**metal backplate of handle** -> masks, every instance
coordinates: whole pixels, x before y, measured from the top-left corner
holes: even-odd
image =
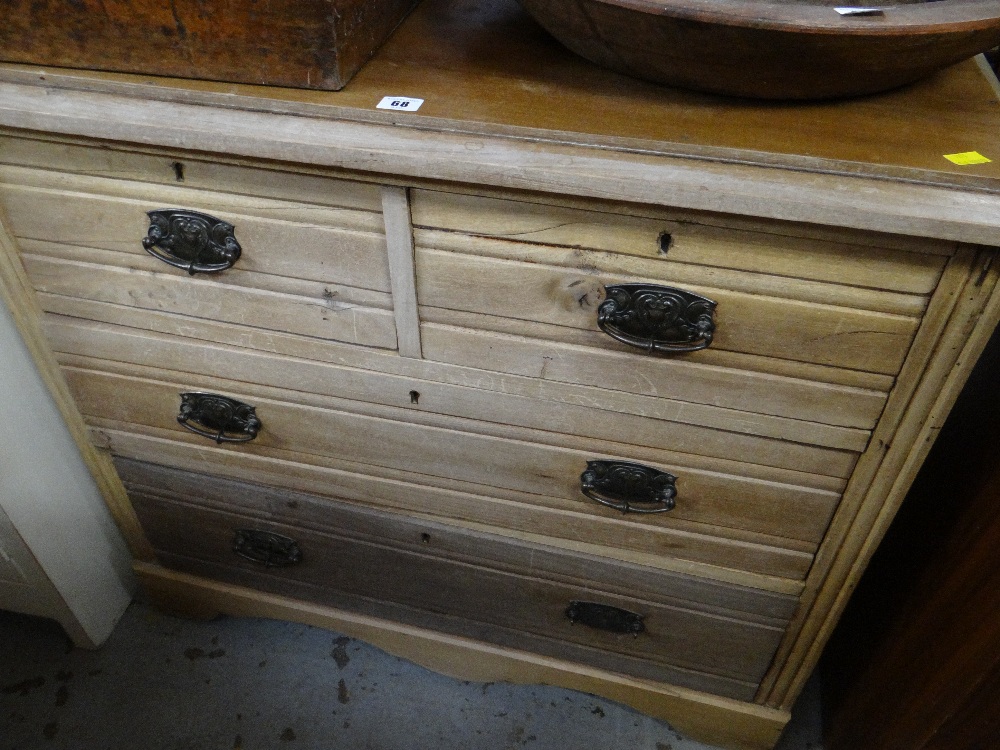
[[[638,463],[609,460],[590,460],[580,478],[583,494],[599,503],[626,513],[660,513],[672,510],[676,503],[676,476]]]
[[[218,272],[232,267],[240,257],[242,249],[235,237],[233,225],[206,214],[183,209],[161,209],[148,212],[150,223],[147,235],[142,241],[143,248],[153,256],[172,266],[184,269],[190,274]]]
[[[609,605],[579,601],[571,601],[565,612],[566,617],[574,624],[579,623],[594,628],[614,633],[638,635],[645,631],[644,619],[642,615]]]
[[[600,329],[616,340],[652,353],[682,353],[704,349],[712,343],[715,330],[714,311],[717,303],[700,295],[670,287],[637,283],[605,286],[606,298],[598,307],[597,322]]]
[[[262,427],[262,423],[256,416],[255,407],[222,395],[198,392],[181,393],[181,403],[177,421],[185,428],[197,434],[213,439],[218,443],[229,442],[233,443],[250,441],[256,437]]]
[[[233,546],[233,551],[240,556],[268,567],[285,567],[299,563],[302,559],[302,554],[297,542],[293,539],[273,532],[251,529],[240,529],[235,531]]]

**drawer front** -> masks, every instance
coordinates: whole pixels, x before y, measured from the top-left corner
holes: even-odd
[[[35,287],[44,294],[90,299],[140,310],[156,310],[339,341],[393,349],[396,344],[382,214],[375,212],[84,176],[66,175],[18,167],[0,167],[0,193]],[[238,258],[230,268],[189,277],[186,264],[194,252],[190,247],[204,247],[204,236],[218,241],[210,219],[232,226],[231,236],[239,246]],[[192,230],[191,211],[207,224]],[[149,212],[167,212],[168,218],[156,223]],[[178,211],[185,215],[178,222],[172,215]]]
[[[59,258],[50,253],[51,247],[41,248],[33,241],[22,242],[24,266],[44,308],[51,309],[68,298],[92,301],[129,309],[128,319],[138,328],[145,328],[147,312],[158,312],[234,325],[248,338],[251,329],[288,333],[325,340],[388,349],[396,349],[396,333],[390,297],[384,294],[353,295],[332,290],[329,285],[266,277],[230,270],[217,278],[193,277],[160,270],[155,259],[139,260],[140,268],[112,265],[96,253],[61,252]]]
[[[383,406],[403,409],[403,419],[433,425],[439,416],[463,418],[463,430],[502,436],[515,426],[557,435],[580,437],[686,454],[690,462],[695,457],[740,460],[745,463],[840,479],[848,479],[868,435],[846,431],[821,432],[818,426],[784,421],[752,421],[746,414],[707,407],[701,415],[688,406],[664,404],[662,413],[642,415],[614,409],[628,404],[610,400],[602,404],[590,391],[567,389],[564,401],[546,400],[542,394],[525,395],[427,380],[440,368],[429,368],[418,377],[354,368],[255,351],[61,316],[45,316],[47,340],[68,361],[129,374],[156,370],[191,373],[278,388],[296,384],[288,399],[295,400],[297,393],[350,400],[354,409]]]
[[[693,283],[677,283],[664,271],[661,276],[644,275],[660,269],[644,268],[634,274],[582,270],[595,265],[584,251],[574,251],[577,268],[498,258],[488,258],[428,246],[435,238],[424,237],[417,250],[418,296],[423,307],[442,311],[435,314],[427,309],[427,319],[442,323],[470,321],[446,312],[481,314],[477,322],[486,330],[516,331],[516,326],[490,320],[494,317],[525,322],[523,335],[617,350],[644,352],[644,348],[620,343],[599,329],[599,312],[608,299],[607,287],[634,284],[660,287],[663,291],[650,304],[666,307],[661,301],[678,290],[715,303],[710,347],[715,350],[869,371],[880,374],[894,374],[900,367],[919,322],[917,317],[710,287],[713,275],[707,271],[701,279],[694,274]],[[474,252],[484,243],[470,243],[465,252]],[[704,345],[704,336],[689,334],[695,338],[695,345]],[[682,307],[682,317],[693,317],[688,309]],[[639,296],[632,295],[632,310]],[[569,335],[558,328],[571,329]]]
[[[866,388],[743,369],[704,364],[689,358],[693,355],[657,356],[615,351],[429,321],[424,310],[425,321],[421,325],[422,345],[425,357],[450,364],[490,370],[564,384],[580,385],[612,391],[738,411],[750,415],[759,414],[848,430],[871,431],[886,404],[889,382]]]
[[[188,152],[176,151],[121,149],[120,144],[106,143],[96,146],[86,143],[30,138],[19,136],[0,135],[0,164],[10,167],[31,168],[53,172],[51,179],[76,181],[62,184],[83,184],[76,178],[87,177],[169,187],[183,187],[209,194],[228,194],[234,196],[271,199],[289,204],[300,204],[377,213],[381,211],[380,187],[376,185],[302,170],[301,164],[292,172],[280,165],[266,165],[256,161],[251,167],[239,160],[213,155],[209,158]]]
[[[250,272],[336,283],[361,289],[386,292],[390,289],[383,225],[381,212],[312,204],[154,184],[71,175],[14,167],[0,167],[0,187],[16,237],[64,245],[107,250],[141,258],[147,254],[141,242],[147,235],[150,223],[148,212],[168,208],[189,209],[214,216],[234,226],[236,238],[244,248],[236,269]]]
[[[881,411],[953,247],[948,244],[873,237],[775,223],[742,223],[713,216],[628,215],[640,207],[612,206],[589,210],[503,199],[415,190],[413,195],[418,287],[425,355],[432,359],[499,371],[869,430]],[[671,338],[691,352],[649,354],[650,349],[669,350]],[[630,286],[659,287],[639,295]],[[693,294],[711,300],[688,306]]]
[[[309,465],[333,466],[342,461],[360,472],[402,472],[410,481],[465,490],[471,494],[510,499],[592,516],[623,518],[623,532],[610,545],[634,545],[643,552],[674,553],[658,529],[674,526],[727,540],[726,544],[692,552],[706,561],[789,578],[802,578],[839,498],[837,491],[711,470],[711,461],[701,469],[686,466],[679,455],[675,464],[647,460],[667,457],[663,452],[578,439],[564,446],[461,431],[459,420],[435,425],[408,423],[400,412],[381,412],[379,416],[279,400],[285,393],[277,389],[234,390],[229,382],[191,375],[185,382],[151,380],[71,367],[64,370],[81,409],[95,426],[122,431],[141,430],[173,440],[195,440],[212,447],[214,441],[194,435],[177,422],[183,391],[216,392],[253,405],[263,426],[254,441],[222,449]],[[638,460],[677,476],[676,507],[668,513],[650,515],[629,513],[625,516],[586,497],[581,490],[581,476],[592,459]],[[716,463],[716,469],[740,467],[753,471],[749,465]],[[608,543],[607,539],[584,539],[596,543]],[[524,436],[545,437],[525,431]]]
[[[587,249],[611,254],[715,269],[741,271],[796,280],[804,280],[926,296],[934,290],[947,257],[955,253],[954,243],[813,226],[807,228],[784,222],[628,205],[609,205],[590,202],[584,207],[551,204],[551,197],[521,198],[413,190],[411,195],[413,220],[416,227],[441,230],[457,234],[567,249]]]
[[[646,569],[385,513],[377,513],[301,495],[121,461],[119,466],[146,531],[165,565],[265,590],[398,619],[649,678],[749,700],[768,665],[794,603],[794,599]],[[570,621],[566,613],[573,602],[595,603],[630,624],[642,618],[641,633],[622,633]],[[295,541],[276,545],[252,532],[268,532]]]

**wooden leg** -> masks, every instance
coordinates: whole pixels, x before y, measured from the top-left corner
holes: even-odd
[[[143,575],[141,570],[137,569],[143,589],[155,609],[164,614],[181,618],[207,621],[219,617],[223,612],[196,588],[177,586],[172,579],[148,575]]]

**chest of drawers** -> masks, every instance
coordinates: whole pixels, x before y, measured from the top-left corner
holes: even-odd
[[[865,123],[874,132],[901,102],[919,115],[939,112],[949,91],[965,101],[963,139],[996,149],[996,99],[974,62],[908,93],[856,104],[764,110],[627,83],[533,40],[550,59],[550,80],[527,79],[512,56],[509,79],[495,79],[468,51],[509,25],[534,28],[512,8],[490,9],[477,25],[445,5],[428,4],[353,83],[337,95],[163,84],[121,77],[0,68],[0,194],[4,292],[130,542],[141,579],[163,605],[190,611],[280,616],[330,626],[454,675],[559,684],[622,700],[707,741],[748,749],[772,746],[863,565],[883,532],[998,316],[994,243],[1000,218],[995,166],[965,173],[928,166],[936,140],[913,139],[901,164],[862,159],[853,140],[830,136]],[[738,143],[763,110],[784,120],[831,118],[837,127],[763,139],[759,152]],[[565,90],[561,124],[524,111],[523,96],[543,100],[575,74],[605,88],[600,93]],[[428,94],[428,117],[376,113],[373,104],[399,89]],[[595,124],[586,107],[608,106],[620,85],[630,86],[635,111]],[[711,133],[712,107],[740,120],[741,127]],[[437,73],[432,84],[398,63],[408,55]],[[676,131],[664,133],[653,115],[674,116]],[[445,38],[459,50],[447,65]]]

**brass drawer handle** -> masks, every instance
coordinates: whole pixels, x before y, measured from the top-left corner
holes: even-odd
[[[142,241],[143,248],[153,256],[170,265],[187,270],[189,274],[218,272],[232,267],[240,257],[242,250],[234,235],[234,226],[209,215],[182,209],[162,209],[148,212],[150,223],[147,235]]]
[[[621,461],[601,460],[590,460],[580,479],[583,494],[601,504],[628,513],[660,513],[672,510],[676,503],[676,477],[668,473],[639,464]]]
[[[235,531],[233,549],[236,554],[247,559],[261,564],[267,567],[286,567],[301,562],[302,554],[297,542],[293,539],[272,532],[250,529],[240,529]]]
[[[609,605],[589,602],[572,601],[564,613],[572,624],[580,623],[586,626],[614,633],[630,634],[636,636],[645,631],[644,616]]]
[[[606,298],[598,308],[597,322],[602,331],[620,342],[652,352],[667,353],[681,353],[704,349],[712,343],[715,328],[714,311],[717,303],[699,295],[671,287],[636,283],[605,286]]]
[[[228,397],[209,393],[190,392],[181,394],[181,403],[177,421],[185,428],[197,434],[214,439],[217,443],[230,442],[247,442],[255,438],[262,426],[261,421],[257,418],[254,407]]]

